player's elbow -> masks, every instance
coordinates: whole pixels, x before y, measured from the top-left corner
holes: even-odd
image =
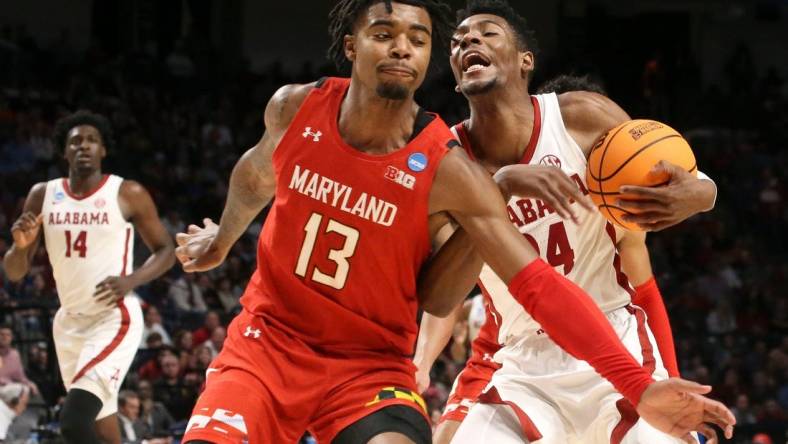
[[[24,264],[15,264],[12,258],[11,259],[8,254],[4,257],[3,264],[3,270],[6,278],[10,281],[15,283],[20,281],[24,278],[27,273],[27,267],[24,266]]]
[[[440,318],[445,318],[449,316],[453,311],[454,307],[451,303],[445,301],[435,300],[436,298],[430,298],[421,301],[421,308],[426,312],[433,316]]]

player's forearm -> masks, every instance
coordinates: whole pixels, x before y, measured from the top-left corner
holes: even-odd
[[[427,369],[431,368],[435,361],[443,350],[451,337],[454,325],[463,312],[462,304],[457,304],[456,308],[452,311],[450,315],[444,318],[437,317],[428,313],[424,313],[421,321],[416,350],[413,361],[416,366],[421,369]]]
[[[144,264],[137,269],[128,277],[134,280],[134,287],[144,285],[161,276],[167,272],[175,264],[174,246],[171,243],[161,246],[153,251]]]
[[[509,282],[509,291],[523,307],[541,326],[552,340],[575,358],[587,361],[598,373],[612,383],[614,387],[636,407],[643,392],[654,380],[633,357],[621,342],[610,323],[590,297],[572,282],[557,273],[542,261],[535,261],[526,267]]]
[[[636,295],[633,299],[633,303],[641,307],[646,313],[649,327],[654,335],[663,363],[670,377],[678,377],[679,373],[674,341],[667,311],[661,294],[654,278],[652,277],[644,283],[635,287]]]
[[[30,260],[29,248],[23,249],[18,248],[16,245],[12,245],[10,249],[6,253],[3,259],[3,265],[6,275],[10,281],[16,282],[22,280],[29,270]]]
[[[254,156],[256,148],[252,148],[240,158],[233,170],[230,181],[227,199],[221,218],[219,229],[214,244],[221,249],[228,251],[247,229],[249,225],[271,199],[274,193],[267,191],[270,186],[263,181],[263,176],[255,164]]]
[[[464,229],[458,228],[422,270],[419,277],[418,292],[422,308],[427,312],[438,317],[448,316],[464,299],[474,286],[483,265],[482,259],[475,251],[470,238]]]

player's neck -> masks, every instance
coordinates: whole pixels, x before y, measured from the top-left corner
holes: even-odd
[[[527,93],[515,94],[487,94],[470,97],[470,118],[467,125],[468,135],[475,155],[485,166],[498,168],[520,162],[532,134],[534,123],[534,108]]]
[[[78,196],[88,193],[96,189],[102,181],[104,175],[101,170],[95,170],[88,173],[83,173],[72,170],[69,174],[68,180],[69,184],[69,188],[72,193]]]
[[[402,100],[392,100],[382,98],[375,93],[352,81],[346,96],[343,100],[338,117],[338,127],[340,135],[346,143],[361,151],[372,154],[381,155],[392,152],[406,145],[412,134],[418,107],[411,96]]]

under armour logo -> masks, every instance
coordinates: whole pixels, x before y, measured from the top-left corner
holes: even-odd
[[[313,132],[311,127],[305,127],[305,129],[302,135],[305,138],[312,137],[312,141],[317,143],[322,135],[322,134],[319,130],[315,132]]]
[[[493,357],[488,353],[484,353],[483,357],[483,361],[487,361],[491,362],[493,361]]]
[[[261,334],[261,330],[259,329],[254,329],[250,326],[247,326],[245,331],[243,335],[246,337],[249,337],[254,336],[255,339],[259,338]]]

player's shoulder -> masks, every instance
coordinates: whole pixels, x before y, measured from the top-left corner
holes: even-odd
[[[584,91],[571,91],[557,95],[559,106],[563,117],[565,121],[585,120],[596,117],[601,113],[605,114],[613,112],[617,109],[621,109],[612,100],[605,96],[594,92]]]
[[[432,189],[433,197],[447,205],[439,205],[441,210],[453,210],[463,205],[463,200],[473,201],[477,193],[484,193],[481,187],[475,186],[490,180],[489,175],[479,164],[471,160],[463,149],[451,149],[442,159],[438,167]]]
[[[135,180],[131,179],[122,179],[119,189],[119,194],[121,198],[128,199],[132,201],[136,200],[136,199],[149,197],[150,195],[146,188],[142,184]]]
[[[41,212],[43,208],[44,199],[45,199],[48,182],[39,182],[33,185],[30,189],[27,196],[25,203],[25,207],[26,211],[32,211],[37,214]]]
[[[604,95],[587,91],[572,91],[558,95],[558,101],[564,125],[581,148],[585,151],[589,150],[595,141],[609,130],[630,119],[626,112],[613,101]]]
[[[283,129],[287,127],[306,98],[313,89],[319,85],[320,81],[303,84],[288,84],[281,87],[273,94],[268,103],[265,110],[265,124],[267,129],[279,128]]]

